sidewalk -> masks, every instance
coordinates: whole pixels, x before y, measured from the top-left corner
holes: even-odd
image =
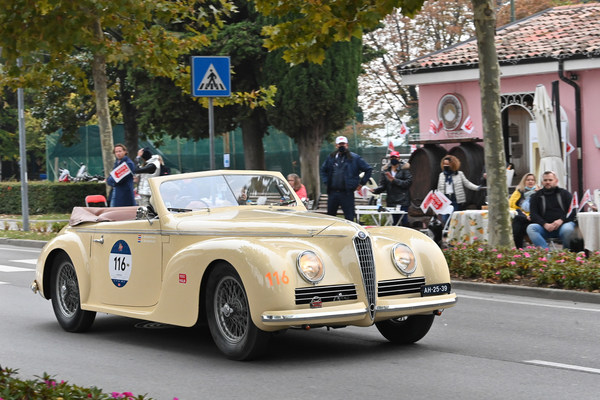
[[[600,304],[600,293],[594,293],[571,290],[532,287],[501,284],[494,284],[474,282],[456,281],[452,281],[452,288],[473,291],[531,297],[547,299]],[[45,241],[0,238],[0,244],[37,248],[41,248],[45,245]]]

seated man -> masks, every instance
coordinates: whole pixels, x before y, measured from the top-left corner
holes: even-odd
[[[572,200],[572,195],[566,190],[558,187],[558,179],[555,173],[551,171],[547,171],[543,173],[542,182],[543,189],[538,190],[535,194],[531,196],[530,205],[530,215],[531,223],[527,228],[527,233],[534,246],[538,247],[549,248],[546,239],[551,238],[560,238],[565,248],[570,248],[571,237],[575,228],[574,220],[576,213],[575,209],[567,216]]]

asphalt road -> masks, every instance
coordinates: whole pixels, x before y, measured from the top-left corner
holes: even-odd
[[[415,346],[399,347],[389,344],[375,328],[316,329],[307,332],[291,330],[274,338],[266,358],[251,362],[235,362],[224,359],[215,347],[207,331],[202,328],[179,328],[101,314],[90,332],[83,334],[67,334],[57,325],[50,303],[29,290],[38,249],[0,245],[0,366],[19,369],[19,377],[28,378],[47,372],[62,380],[82,386],[98,386],[107,391],[129,391],[162,400],[177,397],[181,400],[204,399],[359,399],[366,398],[389,399],[563,399],[567,398],[596,399],[600,397],[600,304],[514,295],[458,288],[459,304],[437,318],[429,334]]]

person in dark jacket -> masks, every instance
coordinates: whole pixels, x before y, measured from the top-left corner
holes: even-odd
[[[134,176],[135,164],[127,155],[127,149],[125,145],[121,144],[117,144],[114,146],[113,153],[115,154],[116,160],[113,167],[113,170],[123,163],[126,163],[130,170],[128,174],[122,177],[118,182],[110,175],[106,178],[106,183],[113,188],[110,198],[110,207],[131,206],[135,206],[134,184],[133,180]]]
[[[401,210],[407,212],[410,205],[410,194],[409,190],[412,183],[412,175],[410,171],[410,164],[400,161],[400,153],[393,150],[390,154],[390,162],[383,172],[378,187],[371,190],[374,194],[379,194],[385,191],[387,193],[386,204],[387,208],[393,208],[400,206]],[[398,225],[401,214],[393,214],[393,221],[394,225]],[[408,215],[404,214],[402,218],[402,226],[408,226]]]
[[[328,197],[327,212],[328,215],[336,215],[339,207],[342,208],[344,215],[347,220],[354,220],[355,216],[355,211],[354,190],[360,190],[369,181],[372,171],[372,167],[358,155],[348,150],[348,139],[344,136],[338,136],[335,141],[337,149],[328,156],[322,165],[320,171],[322,181],[326,185]],[[361,180],[360,173],[365,172]]]
[[[530,201],[530,215],[531,223],[526,230],[528,235],[534,246],[548,249],[547,238],[560,238],[564,248],[570,248],[571,237],[575,228],[574,220],[576,215],[576,209],[567,215],[569,209],[571,205],[572,195],[566,190],[558,187],[558,179],[555,173],[551,171],[545,171],[542,177],[542,188],[532,195]]]

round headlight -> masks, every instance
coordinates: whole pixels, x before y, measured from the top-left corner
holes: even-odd
[[[415,272],[417,266],[416,261],[414,254],[410,248],[406,245],[401,243],[397,243],[392,249],[392,259],[397,269],[402,273],[408,276]]]
[[[319,282],[323,279],[324,275],[324,269],[323,264],[321,260],[314,252],[310,251],[305,251],[300,253],[297,259],[297,267],[298,271],[304,280],[305,280],[309,283],[315,284]]]

